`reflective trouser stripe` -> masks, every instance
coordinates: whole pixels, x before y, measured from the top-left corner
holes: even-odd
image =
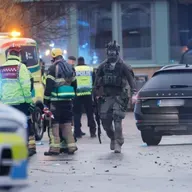
[[[76,144],[74,143],[69,143],[67,144],[68,148],[71,148],[76,147]]]
[[[67,144],[65,139],[64,138],[60,144],[60,148],[65,149],[67,149]]]
[[[71,123],[68,123],[60,125],[61,130],[62,134],[62,135],[65,139],[67,144],[68,149],[73,148],[71,149],[76,148],[76,145],[74,137],[72,132],[72,128]]]
[[[35,136],[29,136],[28,147],[28,149],[36,149]]]
[[[60,148],[60,144],[59,129],[59,124],[53,124],[51,128],[49,128],[48,133],[49,133],[49,137],[50,151],[59,152]]]

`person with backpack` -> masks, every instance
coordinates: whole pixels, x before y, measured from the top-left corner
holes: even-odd
[[[59,133],[60,129],[62,136],[66,141],[68,152],[68,154],[74,154],[74,152],[78,150],[73,136],[71,122],[72,124],[72,100],[75,95],[76,85],[75,72],[72,66],[65,61],[62,55],[63,55],[62,50],[58,48],[54,48],[51,53],[53,65],[49,68],[48,73],[46,80],[46,86],[44,96],[44,104],[49,108],[52,113],[54,117],[52,120],[52,126],[48,129],[48,133],[50,146],[48,151],[44,153],[45,156],[60,155],[61,146],[61,139]]]

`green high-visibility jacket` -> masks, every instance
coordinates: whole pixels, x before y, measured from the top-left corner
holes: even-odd
[[[77,90],[76,92],[77,96],[91,95],[92,93],[93,82],[92,78],[93,74],[93,68],[86,65],[80,65],[75,67],[76,72],[77,86]]]
[[[9,57],[8,55],[8,60],[1,66],[0,67],[0,102],[10,105],[15,105],[23,103],[31,103],[32,101],[31,90],[31,86],[30,75],[29,71],[25,65],[26,64],[22,64],[19,57],[10,55]]]

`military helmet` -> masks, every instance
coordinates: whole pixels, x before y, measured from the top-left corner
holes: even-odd
[[[63,54],[62,50],[59,48],[54,48],[53,50],[52,48],[51,54],[52,58],[55,58],[59,56],[62,56]]]
[[[107,51],[110,50],[116,50],[119,54],[120,50],[120,45],[118,44],[117,43],[114,39],[113,43],[112,41],[107,44],[106,45],[105,47]]]

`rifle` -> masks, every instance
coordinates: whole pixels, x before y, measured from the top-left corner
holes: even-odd
[[[101,140],[101,128],[100,117],[99,112],[98,99],[97,101],[96,97],[94,97],[94,108],[95,116],[98,128],[98,137],[100,144],[102,143]]]

